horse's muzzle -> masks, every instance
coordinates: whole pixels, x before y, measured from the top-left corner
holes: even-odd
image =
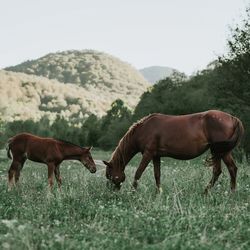
[[[97,171],[96,166],[91,166],[85,163],[82,164],[92,173],[95,173]]]
[[[92,173],[95,173],[97,171],[96,168],[91,168],[88,170]]]
[[[110,180],[109,179],[106,183],[106,187],[111,190],[116,190],[116,191],[120,190],[121,186],[121,183],[114,183]]]

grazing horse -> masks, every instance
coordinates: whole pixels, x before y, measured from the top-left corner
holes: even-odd
[[[27,133],[20,133],[13,137],[8,140],[7,149],[7,154],[10,159],[12,159],[12,163],[8,172],[8,178],[9,190],[19,179],[20,173],[26,160],[28,159],[35,162],[43,163],[47,164],[48,168],[48,182],[51,189],[53,185],[53,174],[54,174],[60,189],[62,183],[59,168],[62,161],[67,160],[78,160],[92,173],[96,173],[96,166],[93,160],[90,152],[91,148],[86,148],[78,146],[66,141],[50,138],[44,138],[40,137]]]
[[[145,117],[130,127],[130,128],[121,140],[113,153],[110,162],[103,161],[106,166],[106,177],[119,189],[121,184],[125,179],[124,169],[132,157],[140,151],[142,154],[142,159],[136,172],[134,178],[133,187],[137,188],[138,182],[143,172],[151,160],[153,161],[155,179],[158,190],[161,191],[160,184],[160,157],[171,157],[176,159],[185,160],[192,159],[199,156],[209,149],[211,152],[211,164],[213,167],[213,175],[211,180],[204,191],[207,192],[215,183],[221,173],[221,160],[223,160],[227,167],[231,178],[231,188],[233,192],[236,187],[236,180],[237,168],[233,159],[231,152],[235,146],[239,143],[243,135],[244,131],[242,123],[239,119],[230,115],[230,114],[215,110],[210,110],[205,112],[176,116],[167,115],[156,113]]]

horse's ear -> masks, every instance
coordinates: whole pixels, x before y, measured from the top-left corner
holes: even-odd
[[[111,167],[111,164],[108,162],[104,160],[103,161],[103,162],[106,166]]]
[[[84,149],[88,152],[90,152],[93,147],[93,146],[89,147],[85,147]]]

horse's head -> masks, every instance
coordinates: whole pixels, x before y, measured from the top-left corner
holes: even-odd
[[[80,161],[91,173],[95,173],[96,171],[96,166],[91,154],[90,151],[92,147],[87,147],[89,148],[83,148],[83,152],[79,160],[80,160]]]
[[[106,177],[108,180],[108,185],[111,183],[109,182],[113,183],[116,189],[120,189],[121,185],[121,183],[125,181],[125,175],[123,171],[121,171],[119,167],[113,165],[113,163],[105,161],[102,162],[106,165]]]

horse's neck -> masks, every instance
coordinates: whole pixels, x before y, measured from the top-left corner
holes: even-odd
[[[82,148],[81,148],[77,146],[65,143],[64,144],[60,144],[60,150],[62,154],[63,158],[63,160],[79,160],[81,155],[82,155]]]
[[[123,149],[120,144],[116,149],[113,156],[111,160],[111,162],[113,162],[115,166],[119,167],[122,171],[124,170],[126,166],[133,157],[138,151],[135,148],[133,144],[134,143],[128,143],[130,144],[126,144],[126,145]]]

